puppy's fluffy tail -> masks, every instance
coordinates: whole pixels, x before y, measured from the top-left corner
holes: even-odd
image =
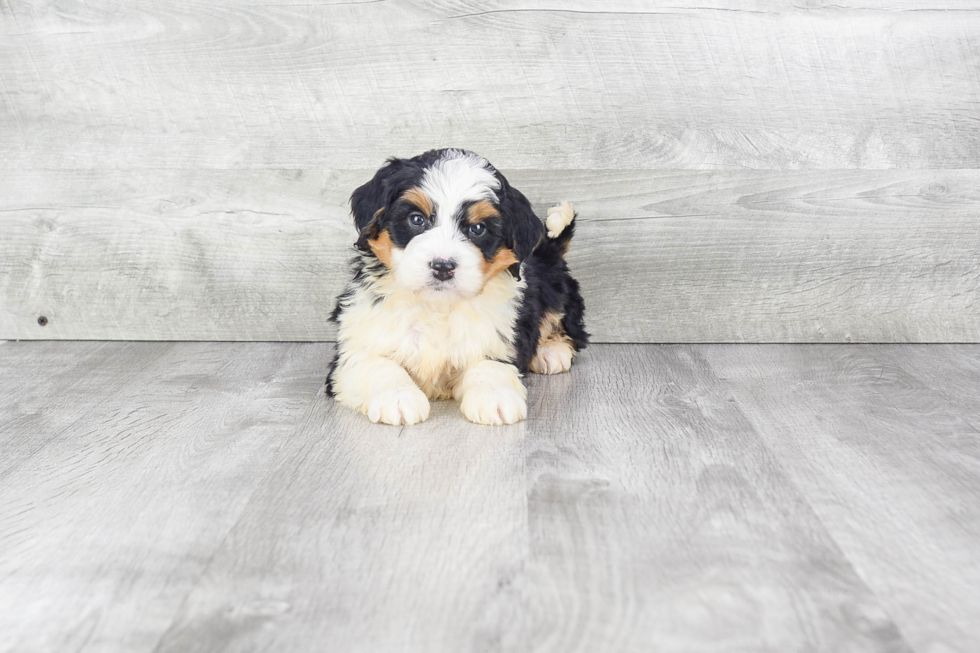
[[[548,209],[546,221],[547,235],[559,248],[563,257],[567,252],[576,227],[574,221],[576,214],[571,202],[565,201]]]

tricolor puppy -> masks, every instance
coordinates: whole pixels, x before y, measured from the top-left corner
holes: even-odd
[[[574,231],[574,212],[568,202],[548,210],[547,230],[524,197],[483,157],[458,149],[433,150],[410,159],[391,158],[367,183],[355,190],[350,201],[358,234],[352,279],[330,317],[339,325],[337,352],[327,378],[327,391],[341,403],[365,414],[371,421],[397,425],[418,423],[429,416],[429,400],[456,398],[466,419],[481,424],[510,424],[527,418],[526,390],[520,377],[529,370],[547,375],[568,371],[576,352],[588,344],[583,322],[584,303],[563,259]]]

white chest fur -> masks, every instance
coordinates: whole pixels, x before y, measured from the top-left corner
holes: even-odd
[[[377,294],[365,288],[358,289],[346,310],[341,314],[339,335],[341,359],[356,352],[386,357],[401,365],[429,397],[434,399],[449,397],[460,372],[482,360],[489,359],[506,360],[514,356],[513,333],[520,299],[524,284],[516,281],[509,273],[501,273],[487,283],[482,293],[473,298],[454,301],[424,301],[419,294],[378,285],[377,290],[384,298],[376,302]]]

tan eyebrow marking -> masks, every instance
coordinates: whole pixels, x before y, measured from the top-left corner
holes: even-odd
[[[433,213],[433,204],[430,198],[418,188],[411,188],[402,194],[401,199],[406,201],[414,205],[424,213],[427,217],[431,217]]]
[[[494,205],[488,201],[484,200],[475,203],[468,208],[467,213],[467,222],[474,224],[486,219],[498,217],[500,214]]]

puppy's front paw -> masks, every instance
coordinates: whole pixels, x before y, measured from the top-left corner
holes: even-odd
[[[366,415],[372,422],[396,425],[412,425],[425,420],[429,416],[430,408],[429,401],[423,392],[417,387],[398,387],[379,391],[371,397],[367,405]]]
[[[463,414],[469,421],[479,424],[492,425],[500,425],[511,424],[527,419],[527,407],[525,395],[514,388],[506,387],[479,387],[470,389],[464,396],[461,402],[460,407]]]
[[[459,401],[462,413],[470,421],[478,424],[495,425],[512,424],[527,418],[526,389],[521,381],[521,377],[515,365],[492,360],[483,360],[468,368],[453,391],[454,397]]]
[[[570,369],[574,352],[571,346],[563,342],[549,341],[540,344],[535,355],[530,364],[531,371],[540,374],[556,374],[564,372]]]

